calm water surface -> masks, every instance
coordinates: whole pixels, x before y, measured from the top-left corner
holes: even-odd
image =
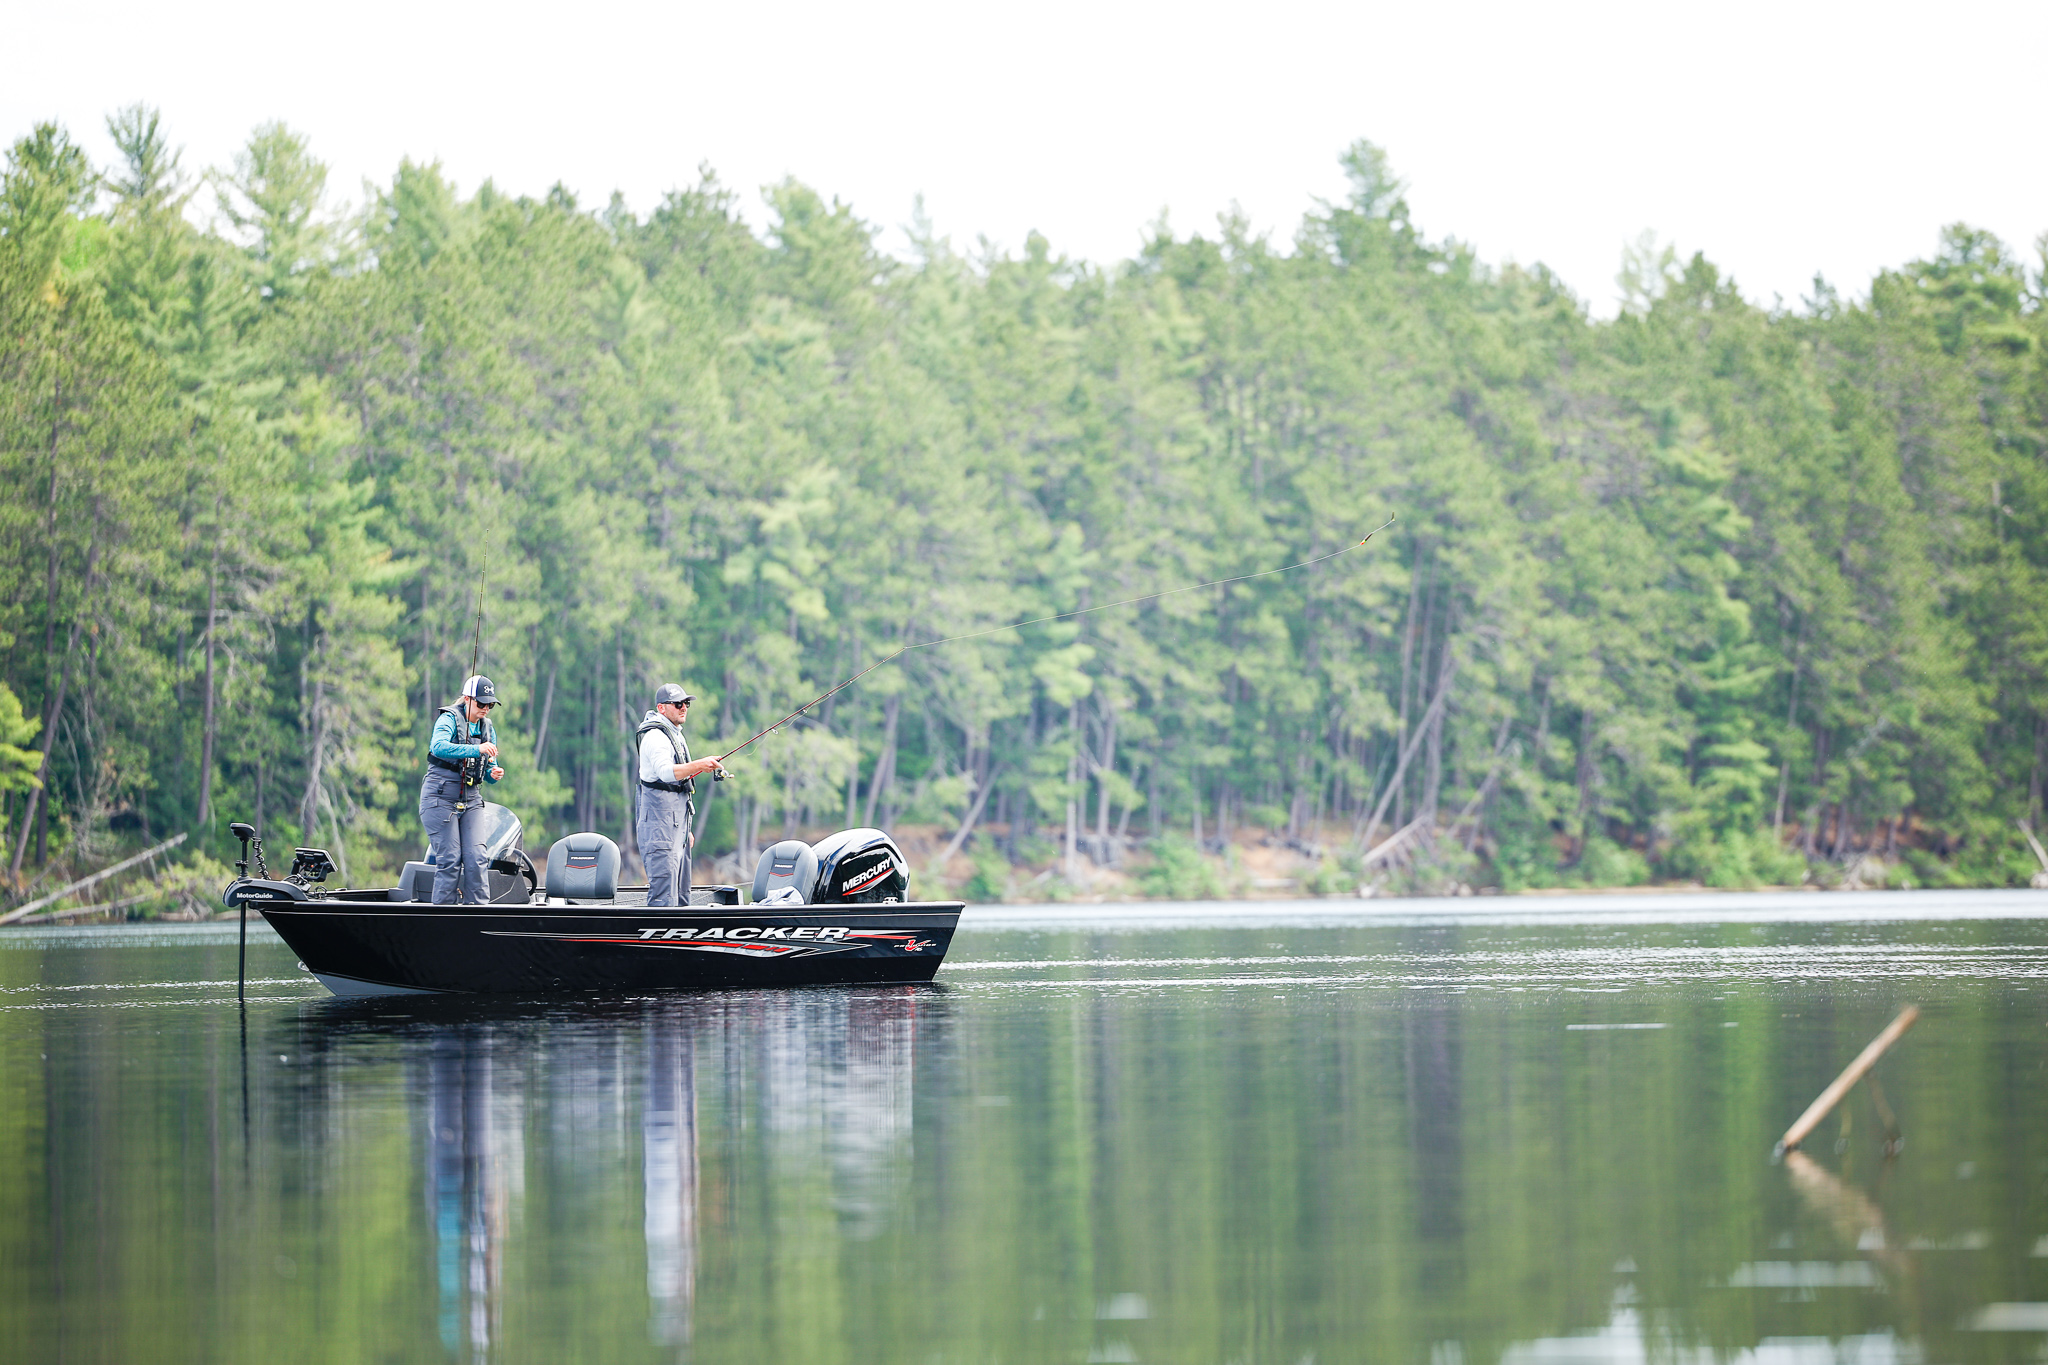
[[[971,913],[937,985],[515,1003],[331,1000],[267,931],[252,937],[252,1000],[235,1009],[233,927],[14,932],[0,939],[0,1358],[10,1361],[1226,1362],[2037,1361],[2048,1351],[2048,936],[2043,897],[1921,896],[1536,900],[1370,905],[1005,908]],[[1894,1053],[1792,1161],[1771,1161],[1772,1139],[1906,1002],[1925,1015]],[[1884,1154],[1887,1109],[1905,1136],[1896,1158]]]

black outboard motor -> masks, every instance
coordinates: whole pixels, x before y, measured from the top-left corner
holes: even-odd
[[[826,838],[814,847],[819,869],[811,900],[816,904],[900,903],[908,900],[908,864],[902,852],[890,836],[878,829],[865,828],[843,831]]]

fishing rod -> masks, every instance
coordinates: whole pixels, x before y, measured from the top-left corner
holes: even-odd
[[[1286,573],[1324,563],[1363,547],[1375,536],[1396,522],[1393,516],[1359,541],[1310,560],[1221,580],[1212,580],[1115,602],[903,646],[791,712],[718,758],[715,780],[723,780],[722,763],[874,671],[914,650],[921,650],[1122,607],[1201,590]]]
[[[480,642],[488,573],[488,549],[482,555],[470,670],[464,681],[465,695],[467,695],[468,679],[477,675],[480,659]],[[478,758],[464,760],[464,781],[473,773],[479,788],[484,777],[496,761],[483,759],[480,750]],[[490,732],[487,720],[481,735],[488,739]]]
[[[488,571],[488,550],[483,553],[482,566],[480,571],[478,596],[470,673],[466,678],[476,674],[480,658],[480,648],[481,630]]]

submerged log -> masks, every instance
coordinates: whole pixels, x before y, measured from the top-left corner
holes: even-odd
[[[1780,1155],[1797,1148],[1810,1133],[1897,1040],[1919,1017],[1918,1007],[1909,1005],[1860,1053],[1791,1126],[1777,1145],[1774,1154]]]

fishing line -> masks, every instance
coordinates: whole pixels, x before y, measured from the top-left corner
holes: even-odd
[[[488,550],[483,553],[482,565],[480,571],[478,596],[470,675],[476,674],[480,656],[480,638],[488,571]]]
[[[1361,548],[1377,534],[1395,523],[1396,518],[1390,516],[1388,522],[1370,532],[1359,541],[1306,561],[1220,580],[1212,580],[1114,602],[903,646],[793,711],[717,759],[720,764],[872,672],[912,651],[989,636],[1034,625],[1054,622],[1219,586],[1225,586],[1294,571],[1324,563]]]

